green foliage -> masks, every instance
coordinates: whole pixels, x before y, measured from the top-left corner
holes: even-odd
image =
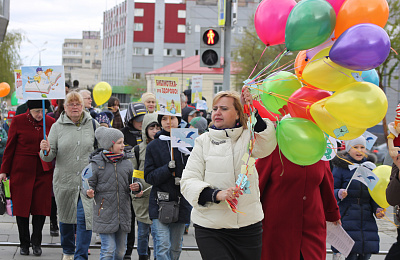
[[[278,54],[285,50],[285,45],[283,44],[267,47],[263,55],[263,52],[266,47],[264,43],[259,39],[254,26],[254,15],[249,20],[249,26],[245,29],[243,38],[237,39],[238,44],[237,48],[233,50],[233,60],[238,63],[238,65],[241,71],[236,75],[236,90],[240,90],[243,85],[243,81],[250,77],[253,77],[276,58]],[[293,52],[285,56],[281,59],[276,67],[277,68],[287,63],[293,63],[298,52]],[[285,70],[289,71],[293,66]],[[265,71],[268,75],[269,70]],[[295,73],[292,69],[291,73]],[[260,78],[265,78],[266,75],[262,77]],[[258,62],[257,68],[255,67]],[[254,68],[254,72],[252,72]]]
[[[14,70],[19,68],[21,65],[21,59],[19,53],[21,43],[23,39],[22,33],[17,31],[11,31],[6,33],[5,37],[3,42],[0,42],[0,82],[6,82],[10,85],[11,89],[10,93],[6,98],[10,98],[14,90]]]

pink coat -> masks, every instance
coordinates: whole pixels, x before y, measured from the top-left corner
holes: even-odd
[[[267,157],[258,160],[256,165],[259,176],[260,197],[263,207],[264,214],[263,227],[263,241],[262,260],[269,260],[277,259],[282,260],[289,260],[300,259],[300,250],[304,258],[317,260],[326,258],[326,221],[336,221],[340,219],[340,215],[336,200],[333,193],[333,177],[328,162],[321,161],[309,166],[300,166],[289,161],[279,150],[278,145],[274,152]]]

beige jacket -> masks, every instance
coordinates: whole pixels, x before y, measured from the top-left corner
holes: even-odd
[[[244,194],[239,197],[238,202],[237,209],[246,214],[233,213],[225,201],[218,203],[220,204],[208,202],[204,207],[198,204],[199,197],[204,188],[208,187],[223,190],[234,186],[244,164],[242,160],[244,154],[248,152],[248,146],[250,139],[250,131],[241,127],[232,129],[218,130],[213,129],[197,138],[194,147],[182,176],[181,185],[181,191],[185,198],[193,207],[191,217],[193,222],[203,227],[216,229],[227,228],[238,228],[247,226],[258,222],[262,220],[264,216],[260,200],[260,195],[258,181],[258,174],[254,166],[254,173],[249,176],[248,180],[250,183],[250,194]],[[273,152],[277,144],[274,125],[270,120],[266,119],[267,127],[264,131],[255,134],[256,140],[252,155],[255,158],[262,158],[267,156]]]

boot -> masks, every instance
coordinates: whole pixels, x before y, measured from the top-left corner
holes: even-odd
[[[50,235],[53,237],[58,237],[59,235],[59,229],[57,223],[54,223],[50,222]]]
[[[137,260],[149,260],[150,259],[148,255],[139,255],[139,259]]]

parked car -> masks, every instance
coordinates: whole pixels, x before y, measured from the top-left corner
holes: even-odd
[[[373,146],[371,150],[377,157],[377,162],[382,164],[385,158],[388,153],[388,151],[387,144],[385,143],[375,146]]]

